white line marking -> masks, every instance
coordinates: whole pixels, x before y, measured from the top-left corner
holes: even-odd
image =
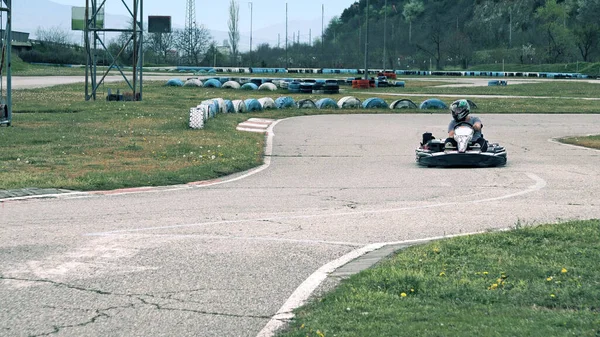
[[[180,238],[197,238],[201,239],[234,240],[260,241],[281,242],[297,243],[310,245],[321,244],[342,246],[359,247],[363,246],[364,243],[338,241],[315,240],[297,239],[270,237],[235,236],[221,235],[188,234],[122,234],[119,236],[132,237],[138,236],[141,237],[157,237]]]
[[[479,234],[483,232],[477,232],[473,233],[468,233],[436,237],[414,240],[409,240],[397,242],[381,243],[371,244],[353,251],[341,257],[322,266],[304,281],[292,294],[279,310],[259,333],[256,337],[269,337],[274,336],[276,331],[284,325],[288,321],[294,317],[293,311],[303,305],[317,288],[327,277],[330,274],[340,267],[361,256],[373,251],[389,245],[404,244],[413,244],[424,243],[430,241],[469,235]]]
[[[324,265],[307,278],[293,293],[267,324],[259,333],[256,337],[269,337],[274,336],[276,331],[284,325],[289,320],[294,317],[293,311],[303,305],[315,290],[327,277],[330,274],[338,268],[359,257],[367,253],[381,248],[385,246],[399,244],[413,244],[442,239],[463,236],[478,234],[483,232],[475,232],[473,233],[468,233],[428,238],[424,239],[372,244],[355,250],[339,258]],[[535,185],[531,186],[526,190],[498,197],[474,201],[473,203],[492,201],[505,199],[521,195],[542,189],[547,185],[546,181],[539,177],[531,173],[527,173],[528,177],[535,181]],[[447,203],[451,205],[457,203]]]
[[[63,193],[49,194],[37,195],[33,195],[17,197],[12,197],[1,199],[0,198],[0,203],[8,201],[17,201],[22,200],[37,199],[52,198],[56,198],[69,196],[86,195],[87,197],[88,193],[86,192],[67,192]]]
[[[85,234],[90,236],[107,235],[146,231],[186,228],[222,224],[257,222],[270,221],[277,221],[295,219],[306,219],[322,217],[330,217],[351,216],[371,214],[380,214],[413,210],[424,209],[463,204],[465,202],[449,202],[445,203],[440,203],[425,205],[398,208],[370,210],[346,212],[329,213],[307,214],[292,216],[279,216],[261,218],[217,221],[211,222],[188,224],[165,226],[136,228]],[[519,196],[534,192],[545,188],[547,184],[545,180],[532,173],[525,173],[529,178],[535,181],[535,184],[521,191],[501,196],[471,201],[468,203],[478,203],[502,200]],[[264,161],[270,163],[270,157],[266,157]],[[224,182],[216,182],[215,184],[226,183]],[[234,179],[243,179],[243,176]]]

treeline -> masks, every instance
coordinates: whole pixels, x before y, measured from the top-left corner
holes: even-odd
[[[370,0],[368,29],[369,47],[369,66],[397,69],[423,69],[466,68],[472,65],[498,63],[526,64],[596,62],[600,59],[600,1],[593,0],[386,0],[374,0]],[[358,68],[364,66],[366,32],[367,0],[360,0],[331,21],[326,29],[323,41],[316,41],[312,46],[295,44],[288,48],[287,59],[279,48],[260,46],[255,53],[255,59],[269,66],[311,67]]]
[[[374,68],[431,70],[436,69],[465,69],[471,66],[503,63],[529,65],[587,62],[600,62],[600,0],[369,0],[370,5],[367,10],[367,0],[360,0],[332,19],[325,30],[323,40],[315,39],[311,44],[290,42],[287,48],[259,45],[250,53],[241,53],[234,58],[228,47],[218,47],[206,28],[201,26],[165,34],[151,33],[145,35],[144,61],[146,65],[240,66],[289,68],[363,68],[368,25],[368,65]],[[52,31],[48,35],[38,31],[36,35],[46,37],[35,49],[20,56],[29,62],[68,63],[85,63],[85,51],[80,47],[64,48],[64,36]],[[133,49],[131,43],[123,51],[119,50],[129,38],[126,32],[110,41],[107,48],[120,65],[132,65]],[[100,64],[109,64],[112,58],[103,50],[98,50]],[[231,0],[230,27],[235,18],[236,0]]]

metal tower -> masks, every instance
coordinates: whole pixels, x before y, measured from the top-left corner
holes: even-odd
[[[186,11],[186,15],[185,30],[188,31],[193,29],[196,28],[196,11],[195,0],[187,0]]]
[[[194,43],[197,25],[196,18],[196,8],[195,4],[196,0],[187,0],[186,9],[186,17],[184,34],[188,35],[185,40],[187,44],[187,50],[189,51],[193,50]],[[191,58],[190,54],[185,56],[188,57],[188,62],[192,63],[191,62]]]
[[[12,118],[12,98],[11,94],[12,88],[11,75],[11,64],[12,30],[12,4],[11,6],[12,0],[0,0],[0,15],[6,14],[6,26],[4,29],[4,36],[1,37],[2,41],[2,51],[0,65],[0,94],[1,92],[0,103],[0,125],[5,125],[10,126]],[[7,82],[6,93],[2,85],[2,81],[5,73],[6,73]],[[6,69],[3,68],[6,64]]]
[[[143,15],[143,0],[122,0],[120,1],[131,15],[132,27],[122,29],[112,28],[104,28],[98,21],[99,14],[103,11],[105,5],[108,0],[86,0],[84,36],[85,40],[85,47],[87,54],[87,58],[85,74],[86,79],[85,84],[85,100],[96,99],[96,94],[99,87],[112,69],[117,69],[131,90],[132,90],[132,100],[142,100],[143,58],[143,35],[144,30]],[[116,56],[111,54],[104,40],[104,35],[99,32],[121,32],[128,33],[129,37]],[[117,60],[130,44],[132,42],[133,57],[133,61],[131,66],[133,75],[131,79],[124,73],[123,67],[117,64]],[[99,49],[100,45],[108,56],[111,63],[100,79],[97,79],[97,65]],[[99,6],[97,2],[101,2]],[[127,2],[132,5],[130,7]]]

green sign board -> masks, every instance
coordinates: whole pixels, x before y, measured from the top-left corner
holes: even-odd
[[[72,30],[77,31],[81,31],[85,30],[85,7],[72,7]],[[97,28],[101,29],[104,28],[104,8],[101,8],[98,12],[96,16],[96,26],[91,28]],[[91,8],[90,10],[90,20],[91,18]]]

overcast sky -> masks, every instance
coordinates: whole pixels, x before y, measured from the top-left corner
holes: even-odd
[[[239,27],[241,32],[250,32],[250,2],[252,2],[252,30],[263,28],[280,23],[285,23],[285,15],[286,1],[288,4],[288,20],[302,20],[321,19],[322,5],[325,5],[325,15],[326,19],[334,16],[338,16],[357,0],[258,0],[246,1],[238,0],[240,11]],[[228,31],[228,18],[229,0],[196,0],[196,12],[197,22],[213,30]],[[173,23],[184,27],[186,6],[186,0],[144,0],[144,17],[151,15],[164,15],[171,16]],[[129,15],[124,6],[120,0],[106,0],[106,13]],[[50,0],[57,3],[75,6],[85,6],[85,0]],[[124,0],[128,4],[133,4],[132,0]]]

